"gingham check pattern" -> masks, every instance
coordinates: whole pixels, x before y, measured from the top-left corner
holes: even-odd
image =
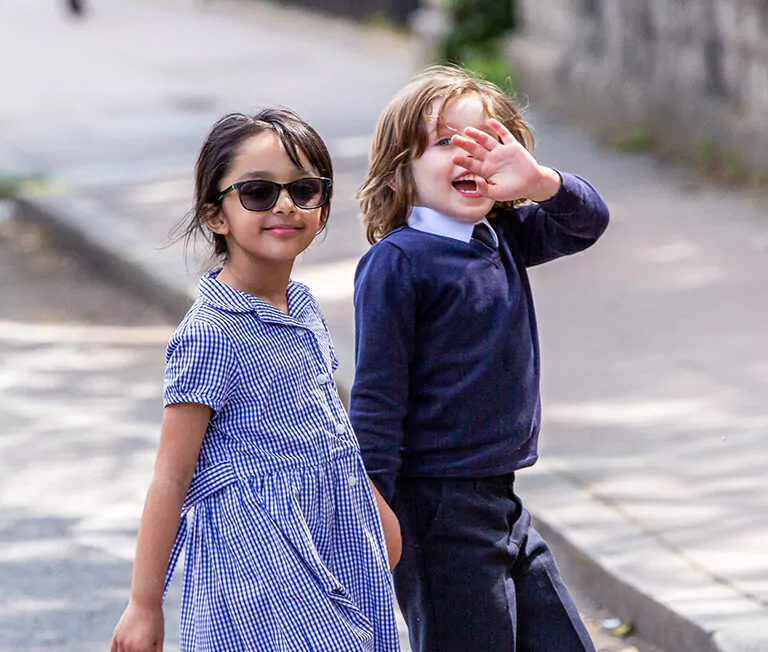
[[[180,637],[182,651],[346,652],[350,651],[389,652],[399,650],[393,603],[393,593],[379,517],[352,429],[331,375],[337,364],[323,315],[305,286],[291,281],[288,288],[289,315],[262,301],[216,281],[217,269],[201,278],[199,296],[170,340],[167,348],[164,405],[182,402],[202,403],[214,410],[185,503],[166,579],[166,590],[181,551],[186,541]]]

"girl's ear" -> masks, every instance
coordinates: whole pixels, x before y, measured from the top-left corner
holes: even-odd
[[[323,214],[320,222],[320,226],[317,232],[316,231],[316,236],[323,232],[326,229],[328,221],[329,215],[327,212]]]
[[[219,206],[210,203],[204,205],[202,213],[204,224],[213,232],[225,236],[228,234],[228,226]]]

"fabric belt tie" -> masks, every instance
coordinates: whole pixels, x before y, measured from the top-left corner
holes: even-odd
[[[183,504],[179,524],[170,557],[164,585],[163,599],[164,601],[172,578],[187,537],[187,515],[192,507],[236,482],[238,478],[233,467],[229,461],[224,461],[204,469],[193,478]]]

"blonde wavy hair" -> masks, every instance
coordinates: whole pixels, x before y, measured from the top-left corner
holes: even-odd
[[[534,140],[531,129],[516,106],[513,99],[497,86],[485,80],[477,78],[463,68],[446,65],[437,65],[426,68],[397,93],[380,116],[370,148],[370,163],[367,175],[356,196],[360,204],[368,240],[372,244],[394,229],[407,224],[408,209],[415,202],[415,191],[410,164],[426,151],[430,126],[436,121],[438,127],[443,126],[445,108],[459,98],[469,94],[476,94],[481,100],[488,115],[500,121],[525,148],[532,153],[534,148]],[[430,115],[431,109],[440,104],[436,118]]]

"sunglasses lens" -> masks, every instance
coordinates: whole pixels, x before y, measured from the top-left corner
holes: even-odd
[[[240,197],[242,204],[247,210],[258,211],[269,210],[274,204],[279,192],[279,187],[274,183],[267,181],[254,180],[243,184],[240,188]]]
[[[307,209],[316,208],[322,205],[325,199],[325,184],[322,179],[314,178],[298,179],[289,185],[290,196],[298,207]]]

